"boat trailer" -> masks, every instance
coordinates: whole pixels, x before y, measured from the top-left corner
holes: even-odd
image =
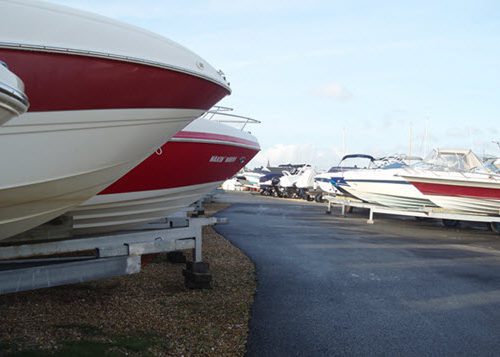
[[[175,252],[189,249],[193,249],[193,262],[188,262],[183,272],[187,288],[210,288],[211,276],[208,270],[208,264],[203,262],[202,249],[202,230],[204,226],[226,223],[227,219],[199,217],[188,218],[186,211],[176,216],[167,218],[157,223],[146,224],[135,229],[115,234],[101,234],[97,236],[82,237],[46,242],[0,246],[0,294],[4,294],[58,286],[138,273],[141,269],[141,264],[144,255],[151,254]]]
[[[425,207],[419,210],[414,210],[398,209],[386,207],[375,204],[370,204],[354,198],[342,197],[327,195],[322,198],[327,201],[327,208],[326,213],[331,214],[332,210],[332,206],[340,206],[341,210],[341,216],[345,217],[353,208],[363,208],[369,210],[369,217],[366,224],[374,224],[374,214],[379,213],[391,215],[410,216],[422,218],[437,219],[442,220],[444,225],[450,227],[456,226],[459,221],[480,222],[487,223],[492,231],[500,234],[500,216],[479,215],[462,213],[449,211],[436,207]]]

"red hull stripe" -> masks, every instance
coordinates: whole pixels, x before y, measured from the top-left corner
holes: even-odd
[[[167,142],[162,148],[162,154],[153,154],[115,183],[104,190],[99,194],[111,194],[165,189],[221,181],[231,177],[236,173],[257,154],[258,149],[244,148],[230,145],[190,142]]]
[[[228,142],[242,144],[259,148],[259,146],[256,142],[235,137],[231,136],[218,134],[201,132],[186,131],[182,131],[173,136],[176,139],[187,139],[206,140],[219,141],[224,142]]]
[[[29,111],[49,111],[105,109],[149,108],[208,109],[229,93],[225,88],[205,79],[172,70],[140,64],[108,59],[77,55],[5,49],[0,49],[0,59],[7,63],[10,69],[23,80],[30,103]]]
[[[500,199],[500,189],[493,188],[475,187],[441,184],[430,183],[416,182],[411,183],[424,194],[429,195],[453,196],[462,197],[471,197],[491,199]]]

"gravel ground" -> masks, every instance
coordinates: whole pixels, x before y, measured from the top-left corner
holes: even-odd
[[[213,278],[213,290],[189,290],[184,287],[182,272],[184,265],[168,263],[164,255],[158,256],[138,274],[100,281],[22,293],[0,296],[0,355],[32,354],[87,355],[106,354],[127,355],[185,355],[230,356],[244,355],[251,307],[256,287],[253,265],[247,257],[210,227],[206,227],[204,233],[204,259],[209,262]],[[205,207],[208,214],[225,207],[219,203]],[[187,258],[191,259],[191,252],[186,252]]]

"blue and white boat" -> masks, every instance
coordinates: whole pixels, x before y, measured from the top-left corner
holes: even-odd
[[[326,172],[319,174],[314,177],[314,183],[316,188],[318,188],[326,194],[335,195],[340,195],[344,192],[338,187],[337,182],[341,181],[344,172],[362,169],[369,169],[374,167],[376,159],[373,156],[364,154],[350,154],[343,157],[338,165],[332,167]]]

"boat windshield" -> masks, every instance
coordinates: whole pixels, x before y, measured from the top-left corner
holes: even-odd
[[[470,171],[485,172],[489,171],[478,157],[470,150],[445,150],[435,149],[423,162],[413,165],[413,167],[428,169],[452,171]]]
[[[400,168],[408,166],[406,163],[402,162],[392,162],[380,168],[383,169],[393,169]]]
[[[500,159],[492,158],[494,159],[489,159],[485,161],[484,166],[489,170],[494,173],[499,174],[500,172]]]
[[[343,169],[352,169],[350,168],[359,169],[366,169],[371,167],[374,160],[367,157],[349,157],[347,158],[346,158],[340,162],[339,167]]]

